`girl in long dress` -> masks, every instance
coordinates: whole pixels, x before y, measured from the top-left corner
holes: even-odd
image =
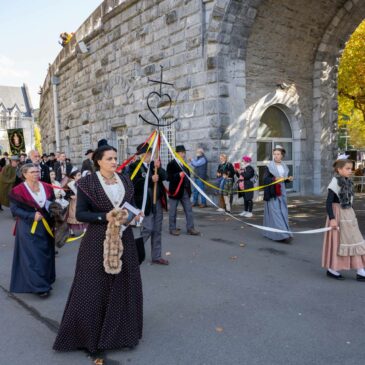
[[[80,349],[85,349],[94,355],[104,350],[115,350],[127,347],[131,348],[137,345],[142,336],[143,316],[143,300],[141,279],[137,251],[132,231],[130,226],[123,231],[122,238],[124,249],[121,259],[122,263],[121,273],[111,274],[106,273],[103,263],[104,242],[108,223],[114,220],[111,210],[122,206],[124,202],[133,203],[133,185],[127,176],[115,172],[117,165],[117,152],[112,146],[102,146],[95,151],[93,158],[97,171],[81,179],[78,184],[77,204],[76,217],[79,221],[88,223],[88,228],[81,242],[77,260],[75,275],[57,337],[53,348],[58,351],[68,351]],[[102,363],[97,357],[96,362]]]
[[[53,189],[39,180],[40,174],[39,167],[31,163],[23,165],[21,171],[26,181],[13,188],[10,194],[10,208],[13,215],[16,219],[16,230],[13,263],[10,287],[10,292],[23,293],[35,293],[42,297],[47,297],[52,289],[51,285],[55,280],[55,252],[54,239],[47,230],[42,218],[51,229],[52,221],[47,210],[48,205],[54,198]],[[32,228],[34,221],[38,222],[33,234]]]
[[[289,170],[287,166],[283,161],[286,151],[282,146],[276,146],[273,151],[273,159],[265,169],[263,181],[265,186],[281,178],[285,178],[285,181],[269,186],[264,189],[264,215],[263,226],[273,228],[286,231],[290,231],[288,215],[287,200],[285,182],[293,181],[293,177],[289,175]],[[264,231],[264,236],[272,240],[287,243],[291,242],[292,235],[289,233],[283,233]]]
[[[352,161],[343,158],[335,161],[334,165],[335,175],[332,179],[328,187],[328,192],[326,204],[327,216],[326,227],[332,227],[332,230],[325,233],[322,258],[322,267],[327,268],[327,276],[339,280],[345,279],[338,271],[355,269],[357,272],[356,280],[365,282],[365,241],[360,231],[355,213],[352,207],[354,192],[353,184],[350,178],[352,173]]]

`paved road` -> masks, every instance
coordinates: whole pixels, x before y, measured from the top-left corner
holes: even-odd
[[[144,338],[134,351],[109,352],[107,356],[108,364],[169,365],[222,365],[288,364],[293,365],[327,364],[358,365],[363,363],[365,356],[364,335],[365,331],[365,284],[354,281],[354,272],[345,272],[346,280],[339,282],[326,278],[320,264],[322,235],[297,236],[291,246],[265,240],[257,230],[246,227],[209,209],[196,211],[197,226],[202,232],[202,237],[191,237],[184,234],[177,238],[168,235],[166,220],[164,224],[163,248],[172,264],[166,268],[143,263],[142,270],[144,293]],[[11,233],[13,221],[8,210],[0,214],[0,364],[89,364],[90,360],[83,352],[55,353],[51,349],[71,284],[78,244],[74,243],[64,248],[57,259],[57,280],[50,298],[43,300],[29,294],[8,295],[8,291],[13,245]],[[292,198],[290,212],[293,229],[317,228],[323,226],[324,218],[323,200]],[[365,196],[355,202],[360,223],[365,229]],[[252,221],[258,223],[262,220],[262,209],[257,205],[257,214]],[[184,221],[180,215],[179,224],[184,229]]]

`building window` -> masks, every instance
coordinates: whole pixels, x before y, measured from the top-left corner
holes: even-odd
[[[87,151],[87,150],[91,148],[90,134],[85,132],[81,136],[82,152],[82,156],[85,156],[85,154]]]
[[[2,130],[6,130],[7,128],[7,119],[5,114],[4,113],[0,113],[0,129]]]
[[[173,123],[172,125],[160,128],[161,130],[164,134],[169,143],[172,147],[174,149],[176,145],[176,135],[175,126]],[[173,157],[168,149],[166,145],[162,140],[161,142],[160,156],[162,167],[166,167],[168,162],[173,159]]]
[[[113,130],[112,139],[112,146],[116,148],[117,149],[118,159],[118,163],[120,164],[124,162],[128,157],[128,144],[127,127],[125,126],[121,126],[123,127],[118,127]]]
[[[293,168],[294,164],[293,153],[293,149],[292,130],[287,115],[277,106],[270,106],[263,114],[260,121],[257,138],[257,164],[259,176],[259,185],[263,185],[263,173],[266,166],[272,158],[272,151],[276,145],[281,145],[286,150],[286,154],[284,160],[289,169],[289,175],[293,176]],[[288,190],[293,188],[293,183],[287,185]]]

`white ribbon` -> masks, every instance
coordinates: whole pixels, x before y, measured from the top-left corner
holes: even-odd
[[[154,141],[152,149],[151,160],[149,164],[148,163],[148,167],[144,183],[144,188],[142,205],[141,209],[144,213],[145,211],[145,210],[147,199],[148,189],[149,179],[149,175],[151,163],[153,157],[155,153],[156,148],[158,143],[158,132],[156,132],[156,136]]]
[[[277,229],[254,224],[248,223],[242,220],[227,212],[223,212],[227,215],[236,220],[247,225],[261,230],[279,233],[285,233],[293,235],[294,234],[310,234],[321,233],[326,232],[332,230],[331,226],[318,229],[302,231],[296,231],[296,232]],[[217,208],[219,208],[206,194],[191,178],[188,174],[184,174],[189,180],[194,187],[203,196],[214,206]],[[182,168],[181,163],[176,156],[163,132],[161,132],[162,137],[167,146],[175,160],[178,164],[183,172],[184,172]]]

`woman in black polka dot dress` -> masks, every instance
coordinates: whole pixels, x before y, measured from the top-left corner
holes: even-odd
[[[109,212],[115,207],[120,207],[125,201],[133,203],[133,185],[127,176],[114,173],[117,166],[116,150],[109,146],[103,146],[94,152],[94,163],[100,170],[80,180],[78,184],[77,207],[76,217],[79,221],[88,223],[87,231],[81,242],[77,260],[75,275],[58,334],[53,348],[58,351],[68,351],[80,349],[85,349],[92,353],[97,353],[104,350],[114,350],[127,347],[131,348],[137,345],[142,336],[143,318],[143,300],[141,279],[137,252],[131,227],[123,231],[122,240],[124,248],[122,259],[122,271],[118,274],[107,274],[104,269],[103,262],[103,245],[108,221],[112,218]]]

